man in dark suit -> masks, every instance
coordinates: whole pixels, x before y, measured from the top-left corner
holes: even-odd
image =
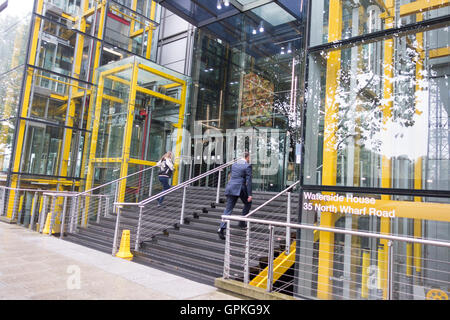
[[[250,152],[244,152],[244,158],[239,160],[231,166],[231,176],[225,190],[225,194],[227,198],[226,207],[223,215],[231,215],[238,198],[240,198],[244,204],[242,215],[244,216],[249,213],[252,203],[252,167],[250,163]],[[220,239],[224,240],[225,238],[224,232],[226,228],[226,222],[221,222],[218,233]],[[239,224],[239,228],[245,228],[246,224],[242,220]]]

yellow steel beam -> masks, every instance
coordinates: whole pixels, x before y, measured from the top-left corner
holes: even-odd
[[[296,248],[296,243],[295,241],[291,244],[289,254],[286,254],[286,252],[282,252],[273,262],[273,283],[275,283],[284,273],[290,269],[295,262]],[[267,267],[259,273],[256,277],[249,282],[250,285],[260,288],[267,288],[268,280],[268,267]]]
[[[149,59],[151,58],[151,53],[153,37],[153,31],[154,29],[153,24],[149,30],[148,29],[147,43],[146,54],[146,58]],[[152,20],[156,19],[155,18],[156,12],[156,2],[154,1],[152,1],[151,7],[151,11],[150,15]]]
[[[93,158],[89,160],[93,163],[115,163],[122,162],[122,158]]]
[[[414,243],[414,263],[415,271],[419,274],[422,270],[422,260],[423,262],[422,253],[422,245],[418,243]],[[422,219],[414,219],[414,237],[417,238],[422,238]]]
[[[174,76],[168,74],[164,72],[151,67],[147,66],[143,64],[139,64],[138,66],[140,70],[141,69],[147,71],[151,73],[172,81],[183,85],[187,83],[185,81]]]
[[[186,84],[183,84],[182,87],[180,108],[179,109],[179,114],[177,126],[178,130],[177,131],[177,137],[175,149],[175,165],[173,177],[172,182],[173,185],[177,184],[179,176],[180,161],[182,149],[183,131],[182,129],[184,121],[185,114],[186,98],[186,94],[187,88]]]
[[[445,7],[450,5],[450,0],[416,0],[418,1],[411,2],[400,6],[400,15],[401,17],[410,15],[414,14],[423,13],[427,11],[433,10]]]
[[[92,120],[89,114],[88,124],[90,128],[90,120],[92,121],[91,138],[89,157],[89,162],[85,188],[87,190],[91,188],[93,182],[94,164],[91,160],[96,158],[96,149],[98,141],[97,142],[98,136],[98,131],[100,123],[100,117],[102,105],[103,98],[104,82],[104,78],[101,73],[99,76],[97,96],[95,104],[94,112],[94,116]]]
[[[136,61],[134,64],[131,82],[128,104],[128,112],[123,142],[122,161],[120,173],[120,177],[124,177],[127,176],[128,168],[128,164],[130,160],[130,150],[132,134],[134,118],[135,108],[135,101],[137,92],[138,74],[139,69]],[[125,194],[126,188],[127,179],[122,179],[120,182],[118,187],[119,193],[117,198],[119,202],[123,202]]]
[[[393,99],[394,57],[394,42],[392,38],[384,41],[384,71],[384,79],[383,96],[385,104],[381,106],[383,114],[383,124],[386,124],[392,116]],[[382,154],[381,159],[381,188],[390,188],[392,185],[392,178],[391,174],[392,170],[392,159]],[[385,3],[390,15],[385,21],[386,29],[392,28],[394,25],[394,18],[395,14],[394,9],[394,0],[386,0]],[[380,233],[385,234],[390,234],[391,222],[388,217],[382,217],[380,220]],[[382,276],[382,282],[383,298],[387,299],[387,281],[385,281],[387,273],[387,264],[383,263],[383,269],[379,271]],[[386,257],[388,241],[382,238],[379,243],[382,245],[381,252],[381,257]],[[390,197],[389,195],[382,195],[381,198],[386,201],[389,201]]]
[[[448,47],[439,48],[430,50],[429,53],[429,58],[431,59],[445,57],[450,55],[450,46],[446,46]]]
[[[58,94],[52,93],[50,96],[50,98],[62,101],[66,101],[68,100],[68,96],[62,96]]]
[[[68,14],[63,12],[61,15],[61,17],[63,17],[65,19],[69,20],[73,22],[76,22],[77,20],[76,18]]]
[[[152,90],[141,87],[138,87],[136,88],[138,92],[141,92],[151,96],[177,104],[183,104],[183,103],[182,99],[179,100],[168,96],[157,92]]]
[[[334,50],[329,53],[327,61],[325,103],[324,132],[322,178],[322,185],[336,185],[336,180],[337,164],[336,135],[338,119],[337,116],[339,107],[336,101],[339,88],[339,78],[341,66],[340,60],[341,54],[341,50]],[[330,281],[332,274],[333,266],[334,234],[330,232],[326,232],[320,231],[319,254],[318,272],[317,285],[317,297],[320,299],[330,299],[331,290]],[[328,42],[332,42],[341,39],[342,31],[342,0],[329,0]],[[321,212],[320,227],[334,227],[335,219],[335,215],[332,213]]]
[[[143,165],[150,166],[155,166],[157,162],[144,160],[139,159],[131,158],[129,160],[129,164]]]
[[[129,34],[129,40],[128,51],[132,51],[133,38],[132,34],[134,33],[135,24],[135,20],[134,17],[128,17],[132,19],[131,20]],[[137,0],[132,0],[132,10],[135,11],[136,11],[137,5]],[[122,14],[122,15],[126,16],[125,14],[121,12]],[[142,44],[143,46],[143,43]]]
[[[130,85],[130,81],[126,80],[116,76],[110,75],[105,78],[107,78],[115,82],[118,82],[128,86]]]
[[[124,103],[124,100],[116,97],[104,94],[103,97],[103,99],[109,100],[113,102],[120,103]]]
[[[17,173],[20,169],[21,158],[25,132],[26,120],[19,120],[18,123],[19,128],[16,139],[15,154],[14,153],[12,171]],[[39,31],[41,23],[41,17],[36,16],[32,33],[32,38],[29,50],[29,58],[28,62],[31,66],[35,64],[37,51]],[[20,117],[26,118],[28,111],[33,77],[33,73],[30,68],[27,68],[25,85],[22,105]],[[12,216],[12,210],[14,203],[15,195],[15,191],[13,190],[10,193],[9,200],[7,216],[10,220]],[[36,4],[36,13],[42,15],[43,9],[43,0],[38,0]],[[11,179],[11,186],[14,190],[18,185],[18,175],[13,175]]]
[[[177,87],[178,87],[182,84],[176,83],[171,83],[173,84],[169,84],[161,86],[162,88],[169,89]]]

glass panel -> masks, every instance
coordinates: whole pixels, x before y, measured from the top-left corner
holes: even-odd
[[[449,217],[447,213],[450,209],[450,199],[428,198],[412,198],[407,201],[393,200],[400,197],[376,194],[320,192],[303,191],[302,223],[306,224],[379,234],[384,233],[403,237],[427,239],[448,242],[450,233]],[[379,300],[387,298],[387,252],[388,240],[334,233],[331,237],[331,245],[329,246],[324,234],[302,229],[301,236],[298,284],[298,294],[310,297],[319,297],[329,292],[328,299],[338,299]],[[393,240],[393,300],[424,300],[426,293],[435,288],[449,293],[450,249],[443,247],[402,242]]]
[[[158,27],[154,24],[150,18],[151,1],[138,1],[137,6],[137,12],[141,13],[143,11],[149,16],[137,15],[130,9],[132,5],[128,4],[128,8],[113,2],[109,6],[109,10],[106,19],[105,32],[104,39],[107,43],[108,48],[107,52],[118,55],[121,52],[117,50],[119,48],[143,57],[147,57],[147,46],[150,45],[149,40],[158,34]],[[152,53],[155,52],[156,48],[152,48]],[[127,58],[125,56],[119,58]]]
[[[31,13],[34,1],[32,0],[26,0],[22,1],[8,1],[8,5],[0,14],[0,77],[6,72],[15,68],[20,65],[25,63],[26,52],[28,45],[29,28],[31,21]]]
[[[58,171],[64,130],[61,128],[43,124],[31,122],[28,122],[27,134],[25,138],[25,145],[24,149],[25,153],[23,157],[22,168],[22,172],[29,173],[47,175],[58,175]]]
[[[450,164],[450,141],[448,88],[449,84],[450,62],[448,54],[439,55],[440,49],[448,46],[448,27],[370,44],[360,44],[350,48],[312,54],[309,59],[308,92],[304,175],[306,184],[319,184],[370,187],[387,187],[409,189],[431,189],[450,190],[449,168]]]
[[[385,1],[364,1],[342,0],[318,0],[316,1],[311,1],[311,16],[315,18],[310,20],[311,28],[312,29],[310,46],[314,46],[329,42],[346,39],[357,36],[388,29],[447,15],[450,13],[450,9],[448,3],[444,4],[441,2],[399,0]]]

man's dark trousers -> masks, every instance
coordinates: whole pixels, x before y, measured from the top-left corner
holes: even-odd
[[[239,198],[241,199],[244,204],[244,209],[243,207],[242,215],[244,216],[248,214],[251,208],[252,203],[248,201],[248,194],[246,188],[242,188],[239,196],[227,195],[226,209],[225,210],[223,214],[226,215],[231,215],[232,212],[235,206],[238,199]],[[226,227],[226,222],[222,222],[220,225],[220,230],[225,229]],[[241,221],[238,226],[245,227],[245,222]]]

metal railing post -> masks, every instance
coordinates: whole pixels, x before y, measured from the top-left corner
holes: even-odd
[[[246,236],[245,251],[244,271],[244,283],[247,284],[249,283],[249,279],[250,253],[250,222],[247,222]]]
[[[118,235],[119,231],[120,217],[120,207],[117,207],[117,212],[115,229],[113,243],[112,254],[113,256],[116,254],[117,250]]]
[[[387,246],[387,251],[388,249],[387,256],[387,300],[392,300],[393,298],[393,250],[392,241],[388,241]]]
[[[69,231],[70,233],[74,233],[75,226],[76,222],[76,218],[77,206],[79,200],[79,196],[75,196],[74,198],[73,196],[71,207],[70,220],[69,227],[70,225]]]
[[[273,270],[274,250],[274,227],[271,225],[269,225],[269,238],[268,259],[268,271],[267,286],[266,291],[268,292],[272,292],[273,288],[273,274],[274,270]]]
[[[100,223],[101,207],[102,202],[102,198],[100,195],[98,198],[98,205],[97,214],[96,223],[98,224]]]
[[[291,220],[291,192],[288,191],[287,194],[287,217],[286,222],[289,224],[290,224]],[[288,225],[286,227],[286,249],[285,251],[287,256],[290,252],[290,237],[291,229],[289,225]]]
[[[218,173],[217,191],[216,194],[216,204],[218,204],[219,203],[220,193],[221,175],[222,170],[221,169]]]
[[[143,214],[143,206],[140,206],[139,215],[138,225],[137,228],[135,244],[135,251],[138,251],[139,247],[139,243],[140,237],[141,229]]]
[[[34,224],[36,208],[37,200],[37,192],[35,192],[33,197],[32,204],[32,209],[30,215],[30,220],[29,229],[32,230],[34,229],[35,222]]]
[[[49,232],[49,236],[51,236],[52,235],[53,227],[56,217],[56,202],[57,196],[52,196],[51,208],[50,213],[50,219]]]
[[[110,203],[110,199],[108,195],[106,196],[105,197],[105,206],[104,217],[107,217],[109,213],[108,212]]]
[[[186,194],[186,190],[187,186],[186,185],[183,189],[183,194],[182,205],[180,219],[180,225],[183,225],[184,223],[184,216],[185,206]]]
[[[20,207],[20,200],[21,196],[19,196],[19,200],[17,206],[17,224],[20,225],[21,223],[23,209],[23,205],[21,209]]]
[[[226,225],[227,223],[226,231],[225,248],[224,259],[224,263],[223,278],[225,279],[229,279],[230,275],[230,255],[231,251],[230,244],[230,238],[231,234],[230,229],[230,220],[227,220]]]
[[[0,216],[3,216],[4,212],[4,208],[6,200],[5,197],[6,199],[6,188],[1,188],[2,190],[2,201],[0,203]]]
[[[42,233],[45,224],[47,213],[47,207],[48,197],[47,195],[43,195],[44,199],[43,202],[43,206],[42,211],[40,215],[39,224],[39,232]]]
[[[149,187],[149,191],[148,196],[150,197],[152,194],[153,181],[154,177],[154,167],[152,167],[151,171],[150,182]]]
[[[18,190],[14,192],[14,199],[13,206],[13,210],[11,218],[11,221],[14,221],[18,208],[18,199],[20,199],[20,193],[19,195],[20,190],[19,192]]]
[[[60,238],[62,239],[64,234],[65,228],[65,227],[66,209],[68,196],[65,196],[64,199],[63,206],[63,210],[61,219],[61,223]]]

